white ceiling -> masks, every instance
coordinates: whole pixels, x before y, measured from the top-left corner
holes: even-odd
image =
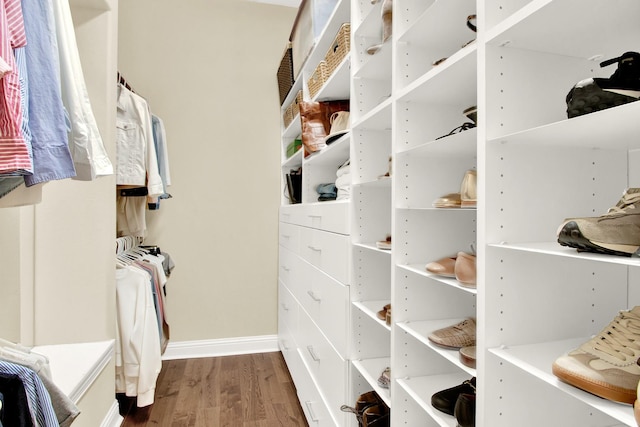
[[[293,7],[299,7],[300,3],[300,0],[248,0],[250,1],[260,3],[264,3],[278,5]]]

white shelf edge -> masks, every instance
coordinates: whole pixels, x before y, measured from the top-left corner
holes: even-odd
[[[391,402],[390,391],[379,386],[377,382],[378,378],[385,368],[390,366],[390,358],[385,358],[366,359],[358,360],[352,360],[352,364],[360,373],[387,405],[387,406],[391,408]]]
[[[565,352],[578,347],[591,337],[582,337],[570,339],[536,344],[508,347],[490,348],[489,352],[521,370],[525,373],[541,380],[609,416],[630,426],[636,425],[630,405],[609,401],[593,395],[578,388],[565,383],[558,379],[551,371],[551,366],[554,360]],[[542,361],[548,362],[543,368],[541,365]]]
[[[39,346],[34,347],[32,351],[44,355],[49,359],[53,380],[60,389],[75,403],[79,401],[112,359],[114,352],[114,339],[109,341]]]
[[[380,253],[383,253],[391,255],[392,250],[390,250],[378,249],[375,243],[361,243],[357,242],[359,243],[353,243],[354,246]]]
[[[413,264],[409,265],[405,264],[397,264],[398,268],[408,271],[421,276],[426,277],[439,282],[445,285],[453,287],[462,291],[477,295],[477,288],[467,287],[463,286],[454,278],[449,278],[437,275],[429,272],[425,270],[426,263],[424,264]]]
[[[528,252],[557,256],[601,262],[613,264],[618,264],[630,266],[640,267],[640,258],[635,258],[584,252],[579,252],[575,249],[562,246],[556,242],[530,242],[526,243],[516,243],[512,244],[506,243],[500,243],[488,244],[488,247],[508,250]]]
[[[384,306],[390,302],[387,300],[377,300],[373,301],[355,301],[351,304],[367,315],[381,326],[390,331],[391,327],[382,320],[377,317],[377,312],[381,310]]]
[[[409,96],[413,92],[427,84],[436,77],[450,69],[469,56],[477,52],[477,41],[463,48],[462,48],[450,56],[441,64],[434,66],[420,77],[419,77],[404,87],[399,89],[395,97],[399,102],[403,102],[405,97]]]
[[[515,12],[513,14],[491,28],[486,30],[485,35],[485,43],[488,44],[496,43],[496,38],[503,34],[504,32],[513,27],[545,6],[554,0],[532,0],[522,8]]]
[[[418,377],[399,378],[397,381],[398,385],[440,426],[445,427],[456,427],[457,423],[455,417],[449,415],[435,409],[430,403],[430,399],[433,394],[445,389],[456,386],[469,379],[468,373],[457,373],[453,374],[447,374]]]
[[[428,338],[429,333],[436,330],[456,324],[465,319],[461,318],[443,319],[424,321],[399,322],[395,324],[427,347],[439,354],[444,358],[470,375],[476,376],[476,369],[464,365],[460,360],[458,349],[450,349],[439,346],[431,342]]]
[[[355,128],[367,129],[376,130],[392,130],[390,129],[380,129],[379,127],[369,128],[366,127],[367,121],[371,120],[374,121],[373,119],[378,113],[382,114],[383,110],[391,107],[392,101],[392,97],[387,98],[375,107],[366,113],[356,121],[352,125],[352,129]],[[391,111],[388,112],[391,114]]]

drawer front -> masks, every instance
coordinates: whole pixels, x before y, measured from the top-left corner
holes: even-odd
[[[342,283],[349,284],[349,248],[350,240],[349,236],[322,231],[309,228],[301,228],[300,251],[301,257]]]
[[[279,281],[278,294],[278,300],[279,304],[278,313],[278,324],[284,323],[289,331],[295,334],[297,332],[298,318],[298,303],[291,293],[287,288],[282,281]]]
[[[280,246],[279,249],[279,268],[278,277],[280,281],[291,290],[295,288],[300,279],[299,269],[299,265],[301,261],[300,257],[284,247]]]
[[[310,206],[301,204],[294,205],[280,206],[279,217],[280,222],[298,225],[309,226],[310,224]]]
[[[300,237],[300,228],[301,227],[287,223],[281,222],[279,224],[279,245],[284,247],[290,250],[295,253],[299,253]]]
[[[294,335],[289,329],[284,321],[280,320],[278,322],[278,345],[293,379],[294,377],[294,372],[298,370],[302,363],[300,357],[298,349],[295,342]]]
[[[350,231],[349,210],[349,202],[333,202],[331,203],[320,203],[309,206],[309,210],[306,214],[308,217],[308,225],[313,228],[319,229],[341,234],[348,235]]]
[[[349,287],[342,284],[305,261],[301,261],[300,271],[301,277],[305,278],[297,289],[296,296],[298,300],[312,319],[343,358],[347,357],[347,345],[348,341],[347,332],[349,321]]]
[[[309,427],[336,427],[342,425],[336,423],[332,417],[315,384],[310,374],[307,370],[298,354],[300,366],[296,371],[296,375],[292,375],[296,388],[299,401],[308,423]]]
[[[344,414],[340,409],[341,405],[348,403],[347,398],[348,362],[338,354],[309,317],[301,309],[300,314],[299,332],[296,338],[302,358],[319,388],[321,394],[325,399],[330,412],[335,419],[344,419]]]

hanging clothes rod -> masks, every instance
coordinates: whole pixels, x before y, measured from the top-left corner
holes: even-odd
[[[127,81],[122,74],[118,71],[117,74],[117,79],[118,83],[123,85],[123,86],[129,90],[134,93],[137,93]]]

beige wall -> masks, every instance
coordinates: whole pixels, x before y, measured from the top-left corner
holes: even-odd
[[[162,201],[160,210],[147,214],[149,229],[148,244],[157,244],[174,258],[176,267],[168,285],[167,305],[172,342],[277,334],[277,230],[280,187],[279,111],[276,72],[295,17],[296,9],[234,0],[194,0],[176,3],[168,0],[137,0],[119,3],[119,69],[136,91],[147,99],[153,112],[163,119],[166,128],[172,180],[172,199]]]

